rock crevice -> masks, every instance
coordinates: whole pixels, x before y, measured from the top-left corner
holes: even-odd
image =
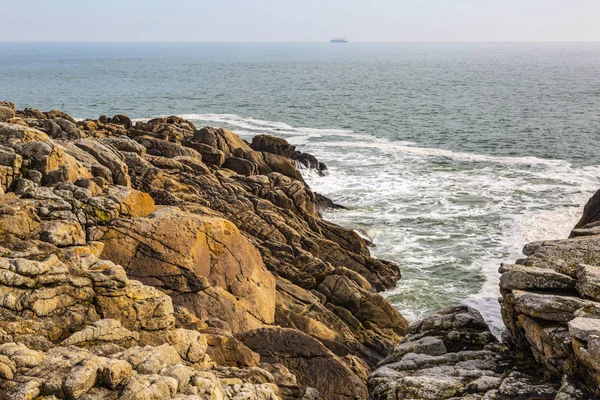
[[[310,168],[324,174],[326,166],[278,138],[262,135],[250,144],[223,128],[198,128],[182,118],[170,117],[135,123],[123,115],[78,121],[59,111],[17,110],[11,102],[0,103],[0,399],[43,398],[92,399],[367,399],[366,377],[406,332],[408,322],[375,291],[393,286],[401,274],[394,264],[371,258],[365,242],[355,233],[322,220],[319,211],[328,201],[309,190],[298,168]]]

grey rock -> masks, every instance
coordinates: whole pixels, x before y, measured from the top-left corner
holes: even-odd
[[[574,318],[574,312],[593,303],[573,296],[565,296],[550,294],[545,294],[521,291],[514,290],[507,297],[519,312],[533,317],[551,321],[556,321],[566,323]]]
[[[569,276],[557,272],[551,269],[535,267],[531,267],[522,265],[503,265],[499,271],[502,274],[500,278],[500,288],[510,290],[516,289],[521,290],[531,289],[532,290],[552,290],[559,289],[566,290],[575,288],[576,280]]]
[[[579,264],[577,267],[577,289],[581,296],[595,300],[600,300],[600,266],[589,265],[585,264]]]
[[[600,337],[600,319],[586,318],[582,317],[578,317],[569,321],[568,324],[569,334],[573,337],[586,342],[590,339],[590,336],[595,336]]]

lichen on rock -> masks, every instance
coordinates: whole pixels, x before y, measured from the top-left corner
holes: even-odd
[[[125,115],[77,121],[61,111],[17,110],[11,102],[0,105],[0,398],[135,399],[367,399],[365,379],[376,363],[383,359],[406,332],[407,321],[375,291],[393,286],[401,274],[394,264],[371,257],[366,242],[354,232],[321,219],[321,206],[333,203],[315,195],[305,183],[298,167],[307,167],[325,171],[325,166],[309,155],[297,151],[284,141],[266,137],[250,145],[233,133],[219,128],[198,128],[178,116],[134,123]]]

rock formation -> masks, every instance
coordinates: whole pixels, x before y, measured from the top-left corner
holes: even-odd
[[[518,399],[584,400],[597,398],[600,381],[600,192],[593,197],[569,239],[528,244],[524,251],[526,258],[500,268],[501,306],[507,330],[500,344],[476,310],[461,306],[445,310],[411,325],[376,292],[393,286],[401,276],[396,265],[370,256],[367,242],[356,233],[321,219],[321,209],[339,206],[310,190],[299,171],[308,168],[324,175],[326,167],[311,155],[299,151],[284,140],[260,134],[249,143],[223,128],[200,128],[177,116],[134,123],[125,115],[77,121],[61,111],[17,110],[12,102],[0,102],[0,399],[222,399],[251,400]]]
[[[599,193],[595,193],[585,208],[584,215],[567,240],[546,241],[531,243],[525,246],[524,253],[528,258],[518,260],[516,265],[504,265],[499,269],[502,274],[500,279],[502,314],[506,327],[506,341],[525,355],[531,355],[554,377],[566,377],[580,381],[600,394],[600,355],[598,351],[600,344],[600,234],[597,227]]]
[[[406,333],[408,322],[376,292],[394,285],[401,275],[394,264],[370,257],[367,244],[358,234],[321,219],[319,207],[334,205],[311,191],[297,168],[312,168],[322,173],[327,169],[312,156],[301,153],[281,139],[262,135],[249,144],[231,132],[218,128],[197,128],[190,122],[175,116],[134,123],[125,115],[78,121],[59,111],[16,110],[12,103],[2,102],[0,112],[0,399],[64,398],[69,399],[367,399],[366,377]]]
[[[515,400],[542,399],[581,400],[595,398],[585,385],[573,378],[549,379],[544,370],[537,367],[531,358],[516,356],[511,347],[498,341],[492,334],[478,311],[465,306],[459,306],[434,314],[411,326],[406,337],[379,366],[369,379],[370,400],[428,399],[432,400],[447,399],[463,399],[476,400],[480,399]]]
[[[502,345],[493,337],[477,311],[462,307],[443,311],[411,326],[406,337],[380,365],[369,378],[370,399],[374,400],[421,399],[538,399],[587,400],[600,398],[600,384],[600,233],[598,227],[600,191],[593,196],[585,207],[583,216],[572,232],[569,239],[531,243],[525,246],[524,253],[527,257],[512,265],[502,265],[500,281],[502,317],[506,326]]]

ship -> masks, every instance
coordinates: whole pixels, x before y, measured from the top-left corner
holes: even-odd
[[[335,37],[329,41],[332,43],[348,43],[347,39],[345,37],[343,38],[339,37]]]

